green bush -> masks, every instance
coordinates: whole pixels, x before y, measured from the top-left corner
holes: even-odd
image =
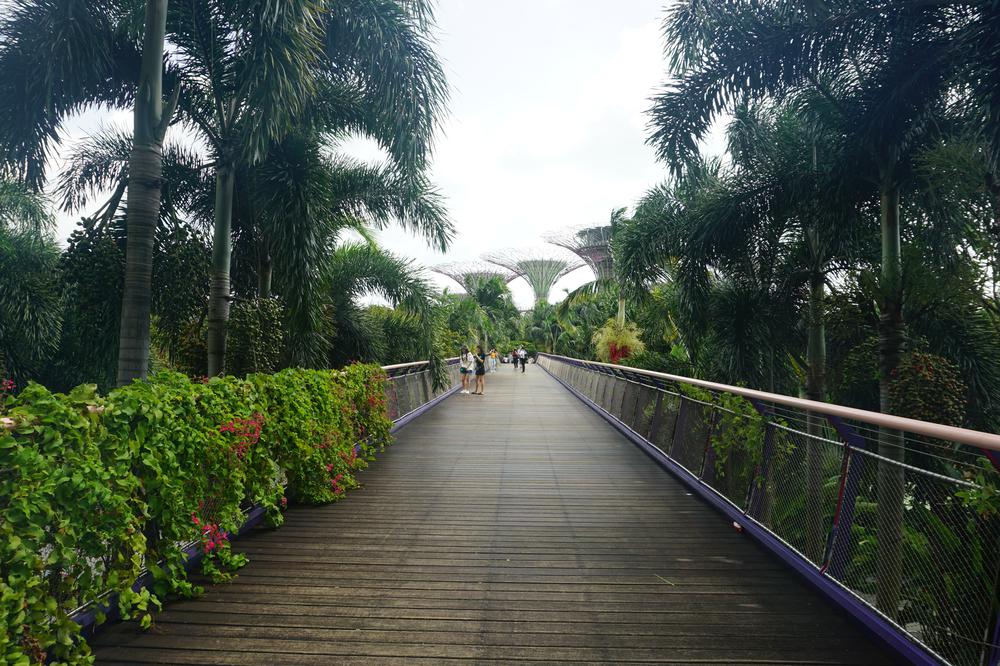
[[[904,355],[893,374],[889,389],[889,398],[892,414],[926,421],[961,427],[964,421],[968,391],[956,366],[945,358],[929,353],[912,352]]]
[[[641,333],[637,326],[631,322],[620,324],[614,319],[610,319],[599,329],[594,333],[592,341],[597,359],[602,362],[607,363],[619,364],[634,354],[639,354],[645,351],[645,346],[641,339]]]
[[[285,348],[283,325],[284,312],[281,302],[275,298],[254,298],[234,302],[230,314],[226,355],[226,374],[241,376],[256,372],[275,372],[282,364],[282,355]]]
[[[272,524],[280,524],[287,497],[299,502],[322,503],[337,500],[355,484],[354,474],[389,437],[390,423],[384,407],[384,373],[376,366],[354,365],[340,372],[292,369],[273,374],[195,382],[180,374],[162,373],[100,397],[93,386],[81,386],[64,396],[34,384],[0,402],[0,555],[0,652],[6,664],[52,660],[79,663],[89,661],[89,649],[68,613],[109,591],[119,594],[122,615],[139,616],[148,627],[152,612],[168,594],[192,595],[199,591],[186,580],[183,554],[177,544],[199,541],[206,555],[203,571],[218,578],[246,561],[230,551],[227,537],[243,523],[243,509],[255,504],[265,507]],[[130,589],[144,562],[160,562],[150,567],[155,583],[138,594]],[[354,447],[363,442],[360,457]]]
[[[623,364],[629,367],[648,370],[692,378],[695,370],[689,360],[684,356],[682,348],[675,346],[670,353],[657,352],[648,349],[631,355]]]

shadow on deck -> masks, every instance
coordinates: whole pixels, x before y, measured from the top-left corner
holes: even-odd
[[[395,443],[360,478],[365,486],[337,505],[291,509],[281,530],[258,530],[233,544],[252,561],[231,584],[209,586],[203,598],[168,605],[152,631],[141,632],[131,623],[111,627],[93,639],[98,663],[269,664],[504,662],[879,664],[894,662],[849,619],[680,484],[534,364],[523,375],[506,366],[487,378],[487,396],[455,395],[402,430]]]

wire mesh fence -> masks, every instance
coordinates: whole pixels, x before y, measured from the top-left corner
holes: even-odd
[[[456,359],[448,359],[446,364],[443,384],[435,388],[432,373],[428,363],[422,362],[386,367],[385,395],[387,412],[391,420],[395,421],[413,412],[460,383],[459,366]]]
[[[842,419],[811,406],[812,411],[787,404],[795,400],[747,400],[733,392],[700,389],[681,380],[627,368],[544,355],[538,363],[649,443],[741,512],[745,518],[768,532],[817,573],[839,584],[916,643],[946,663],[962,666],[995,666],[1000,663],[998,600],[1000,576],[1000,477],[979,448],[879,426],[863,418]]]

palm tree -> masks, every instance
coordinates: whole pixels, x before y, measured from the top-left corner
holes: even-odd
[[[316,136],[291,136],[273,148],[268,160],[249,170],[246,181],[253,189],[238,200],[237,239],[246,246],[238,254],[255,256],[256,262],[244,262],[256,269],[259,296],[270,292],[273,272],[275,289],[287,307],[291,335],[290,360],[294,365],[313,366],[326,364],[328,351],[321,317],[327,294],[318,280],[346,229],[364,233],[396,223],[423,236],[437,249],[446,249],[453,232],[437,190],[422,176],[404,173],[396,163],[370,165],[325,153]]]
[[[833,138],[801,119],[798,107],[792,106],[755,106],[738,107],[728,130],[731,165],[709,184],[688,209],[680,247],[687,261],[696,260],[715,276],[706,306],[718,305],[709,322],[716,336],[729,324],[732,332],[712,357],[729,360],[731,369],[745,368],[730,378],[765,380],[774,391],[775,340],[792,342],[786,353],[805,359],[805,396],[818,402],[826,399],[825,293],[828,275],[853,262],[867,218],[851,201],[838,200],[844,166]],[[823,549],[820,497],[818,446],[809,446],[811,509],[806,554],[818,561]],[[806,331],[805,354],[797,353],[798,340],[780,334],[788,328],[785,317],[800,309]],[[823,420],[810,416],[806,430],[817,439],[823,435]],[[758,362],[764,364],[764,374],[751,370]],[[757,356],[754,349],[769,350],[766,357]],[[658,224],[656,216],[639,223]],[[665,266],[672,258],[664,255],[659,261]],[[733,354],[742,347],[748,354]]]
[[[612,211],[607,225],[601,228],[586,228],[576,233],[586,235],[588,240],[600,238],[604,247],[597,251],[593,244],[589,243],[584,247],[576,249],[575,238],[567,240],[554,236],[550,236],[550,241],[578,254],[595,273],[594,279],[569,292],[559,305],[559,315],[565,315],[569,309],[578,299],[600,294],[614,294],[618,300],[617,322],[623,326],[625,322],[625,294],[621,280],[616,276],[613,258],[613,242],[615,234],[627,219],[627,208],[622,207]],[[600,261],[594,261],[592,255],[600,256]]]
[[[352,230],[365,234],[393,223],[424,236],[434,247],[445,248],[453,233],[438,192],[423,176],[403,174],[394,163],[367,164],[328,153],[315,135],[291,135],[271,148],[267,161],[238,171],[239,186],[234,191],[233,231],[237,264],[234,274],[237,298],[270,297],[273,291],[281,296],[287,319],[290,363],[301,366],[324,367],[329,360],[329,343],[324,314],[330,303],[321,277],[345,231]],[[88,206],[96,192],[111,191],[112,197],[93,215],[101,225],[120,213],[120,197],[128,177],[129,135],[113,128],[86,139],[70,155],[58,189],[66,210],[77,210]],[[207,175],[201,159],[190,150],[171,142],[164,148],[164,174],[169,176],[164,188],[160,227],[171,228],[189,223],[211,230],[212,226],[215,183]]]
[[[967,68],[964,50],[956,48],[955,24],[966,20],[950,6],[967,4],[888,0],[872,3],[815,3],[791,10],[785,3],[741,1],[721,9],[704,2],[689,0],[673,7],[665,24],[671,59],[679,79],[657,97],[651,110],[653,133],[650,140],[675,169],[680,169],[718,114],[741,102],[772,98],[795,92],[807,92],[825,101],[828,122],[844,135],[860,159],[856,163],[876,190],[879,202],[882,252],[880,290],[880,407],[889,412],[889,386],[903,349],[900,190],[909,170],[914,144],[955,88],[949,84],[949,75]],[[898,566],[902,534],[902,467],[888,463],[880,465],[879,584],[877,606],[893,618],[897,615],[899,594]],[[903,457],[904,447],[900,433],[887,430],[880,435],[880,455],[896,462]]]
[[[509,341],[519,333],[520,316],[506,281],[506,276],[497,275],[470,281],[467,294],[451,294],[446,291],[440,297],[441,304],[447,328],[457,334],[466,343],[470,338],[487,348],[505,340]]]
[[[213,272],[209,309],[208,371],[213,375],[224,371],[226,323],[230,297],[230,268],[235,179],[241,167],[255,165],[288,134],[293,122],[307,122],[319,132],[363,131],[382,143],[409,175],[422,169],[445,92],[441,70],[427,40],[429,11],[425,3],[388,3],[347,2],[326,8],[304,1],[282,3],[280,11],[233,16],[212,3],[198,3],[191,9],[179,7],[171,38],[178,46],[184,69],[204,74],[186,86],[180,101],[180,112],[197,128],[210,148],[216,172],[214,215]],[[211,33],[216,43],[205,43]]]
[[[199,133],[210,152],[217,186],[213,209],[215,234],[209,353],[213,374],[222,370],[228,302],[232,212],[236,172],[260,161],[294,124],[334,135],[354,130],[378,140],[407,175],[418,174],[424,165],[446,94],[444,78],[427,36],[433,22],[427,1],[374,3],[358,0],[328,6],[300,0],[275,4],[255,1],[234,6],[198,0],[173,4],[166,18],[167,80],[173,84],[182,118]],[[4,27],[0,47],[0,68],[6,73],[0,85],[0,165],[36,187],[44,181],[44,158],[49,147],[59,140],[58,128],[66,115],[96,102],[123,108],[133,101],[142,70],[134,22],[138,5],[135,1],[115,0],[100,4],[60,1],[20,0]],[[155,128],[161,127],[146,115],[143,122]],[[154,11],[150,24],[162,20]]]
[[[682,343],[694,359],[708,355],[702,352],[711,323],[703,306],[708,302],[712,284],[704,260],[697,251],[688,249],[692,211],[705,192],[715,188],[721,180],[722,166],[717,160],[689,162],[685,171],[647,192],[640,201],[630,221],[619,228],[615,244],[616,270],[632,291],[639,292],[658,284],[672,284],[676,293],[674,315]],[[748,381],[730,373],[720,375],[719,379]],[[752,367],[753,363],[737,360],[730,367]]]
[[[519,314],[507,283],[502,277],[494,277],[489,279],[479,281],[472,285],[472,289],[469,295],[469,300],[475,304],[476,315],[482,344],[486,350],[499,339],[504,337],[509,338],[516,330],[516,324],[519,318]]]
[[[146,0],[141,62],[137,91],[134,102],[133,141],[129,164],[126,263],[120,324],[117,382],[120,387],[137,378],[144,378],[149,365],[150,329],[154,237],[160,208],[162,175],[161,153],[165,136],[177,104],[180,87],[178,82],[165,110],[162,103],[163,59],[168,0]]]
[[[118,381],[122,384],[145,375],[149,357],[150,283],[155,222],[158,216],[161,179],[160,149],[176,103],[178,87],[164,111],[162,100],[163,56],[167,1],[90,3],[64,2],[49,3],[24,0],[13,4],[12,15],[3,26],[0,68],[6,73],[0,86],[5,99],[0,104],[4,118],[0,123],[0,162],[34,188],[43,185],[47,146],[58,139],[58,129],[65,116],[89,104],[100,103],[123,107],[133,104],[135,133],[130,158],[132,179],[129,185],[129,237],[126,284],[122,307]],[[141,29],[134,30],[137,15],[145,12]]]
[[[55,221],[50,210],[50,204],[45,196],[19,183],[8,180],[0,180],[0,229],[39,233],[40,234],[51,231]]]
[[[0,181],[0,272],[4,277],[0,289],[0,378],[14,377],[19,383],[36,375],[41,364],[56,351],[62,320],[60,293],[55,275],[59,254],[58,247],[47,235],[54,223],[46,198],[14,182]]]
[[[338,247],[330,254],[323,284],[328,296],[330,323],[334,332],[328,351],[330,367],[338,367],[352,360],[380,360],[363,310],[358,302],[359,297],[375,295],[388,301],[397,312],[413,320],[421,332],[416,342],[419,356],[431,361],[431,374],[436,388],[442,385],[444,368],[437,350],[437,309],[433,290],[430,284],[410,262],[370,244],[347,243]]]
[[[531,341],[540,349],[546,352],[554,353],[560,336],[564,329],[563,324],[558,315],[556,306],[540,300],[527,315],[524,324],[524,336]]]

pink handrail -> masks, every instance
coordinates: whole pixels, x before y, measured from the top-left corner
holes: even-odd
[[[571,358],[554,354],[540,353],[538,355],[554,359],[603,367],[614,370],[638,374],[672,382],[686,384],[713,391],[730,393],[749,399],[777,404],[811,412],[864,422],[875,426],[903,431],[922,436],[952,441],[992,451],[1000,451],[1000,435],[875,412],[739,387],[625,366]]]

